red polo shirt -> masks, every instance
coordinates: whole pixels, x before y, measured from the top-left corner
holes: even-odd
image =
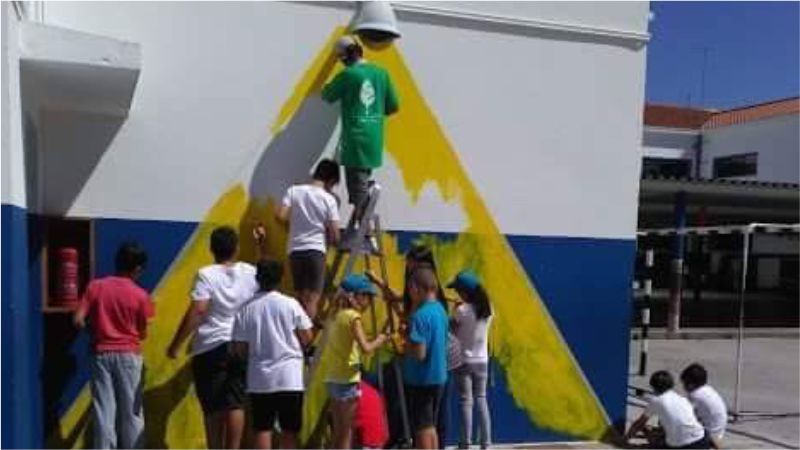
[[[110,276],[95,280],[89,284],[79,307],[85,311],[91,331],[93,347],[95,352],[140,352],[140,342],[145,336],[147,319],[154,315],[154,308],[149,295],[132,280],[126,277]]]

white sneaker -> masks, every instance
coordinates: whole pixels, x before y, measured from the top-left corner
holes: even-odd
[[[380,255],[380,249],[378,241],[375,235],[370,235],[366,240],[366,250],[370,253],[376,255]]]

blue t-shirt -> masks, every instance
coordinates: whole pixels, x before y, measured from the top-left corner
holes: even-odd
[[[418,307],[409,319],[409,341],[416,344],[424,344],[426,348],[426,358],[420,361],[410,355],[406,355],[403,362],[403,370],[404,382],[410,385],[418,386],[441,385],[445,384],[447,377],[447,352],[448,320],[447,313],[439,301],[435,300],[429,300]]]

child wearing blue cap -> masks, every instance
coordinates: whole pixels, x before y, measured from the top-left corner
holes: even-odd
[[[491,424],[486,392],[489,356],[488,351],[488,334],[492,318],[492,311],[488,296],[475,273],[465,269],[447,286],[457,291],[461,301],[455,311],[452,321],[452,327],[461,345],[463,359],[465,363],[456,370],[456,375],[461,411],[461,423],[459,441],[459,448],[468,448],[472,440],[472,427],[473,405],[477,404],[480,422],[480,447],[485,448],[491,444]]]
[[[365,275],[351,274],[344,278],[340,286],[343,293],[342,298],[343,302],[342,309],[338,311],[331,326],[328,344],[332,353],[332,361],[325,379],[326,388],[331,399],[331,407],[333,426],[333,448],[345,449],[350,448],[353,421],[358,399],[360,395],[359,387],[362,354],[372,353],[387,341],[388,335],[382,333],[372,340],[368,340],[362,325],[361,314],[372,302],[378,291]]]

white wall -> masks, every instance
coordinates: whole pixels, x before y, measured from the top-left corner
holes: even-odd
[[[711,129],[704,131],[702,174],[709,178],[713,176],[713,161],[715,157],[757,152],[757,175],[753,177],[741,177],[747,179],[756,179],[760,181],[796,183],[800,183],[800,115],[794,114],[765,119],[729,126]]]
[[[2,203],[26,208],[25,160],[23,151],[22,130],[22,118],[20,102],[18,19],[11,2],[3,2],[0,6],[2,10],[2,88],[2,154]]]
[[[644,78],[645,51],[595,36],[509,34],[487,27],[460,28],[430,22],[401,22],[403,37],[398,44],[422,92],[504,233],[631,238],[635,230]],[[130,114],[66,211],[76,215],[197,221],[233,182],[247,178],[263,149],[272,144],[269,128],[292,89],[336,25],[346,25],[353,12],[319,5],[280,3],[197,3],[53,2],[45,5],[47,23],[142,44],[142,70]],[[488,12],[529,16],[645,32],[647,3],[580,4],[486,4],[467,5]],[[413,207],[405,196],[396,167],[390,161],[378,177],[388,186],[383,215],[388,228],[457,231],[465,225],[459,209],[443,203],[433,191],[424,194],[420,205]],[[56,148],[61,140],[49,139]]]
[[[645,126],[642,139],[643,157],[649,157],[694,160],[694,147],[699,134],[699,131],[673,129],[667,128]]]

